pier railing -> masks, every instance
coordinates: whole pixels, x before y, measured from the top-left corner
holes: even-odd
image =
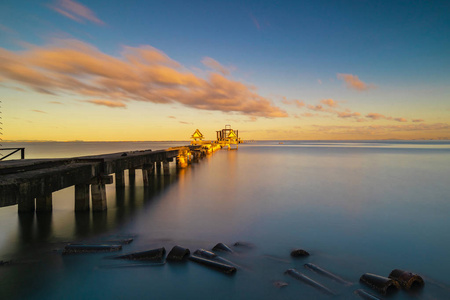
[[[0,148],[0,151],[6,150],[7,151],[13,151],[5,156],[1,156],[0,158],[0,161],[5,159],[10,156],[20,151],[21,155],[21,159],[25,159],[25,148]]]

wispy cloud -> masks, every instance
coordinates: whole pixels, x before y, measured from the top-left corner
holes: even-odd
[[[53,44],[45,46],[31,46],[26,51],[14,52],[0,48],[0,75],[5,80],[16,82],[40,92],[45,91],[58,94],[65,93],[92,98],[91,104],[106,105],[106,101],[114,107],[125,107],[124,101],[142,101],[166,104],[179,103],[189,107],[205,110],[213,110],[225,112],[234,112],[255,117],[265,117],[270,118],[287,117],[287,113],[278,107],[274,106],[270,100],[258,94],[255,88],[227,78],[217,72],[209,72],[207,78],[198,77],[162,52],[149,46],[136,48],[132,47],[124,47],[120,57],[114,57],[101,52],[93,46],[77,40],[56,40]],[[102,99],[101,103],[96,99]]]
[[[88,100],[84,101],[86,102],[102,106],[105,106],[113,108],[126,108],[126,105],[123,103],[119,101],[115,101],[100,99],[93,99],[92,100]]]
[[[262,29],[261,28],[259,21],[254,16],[253,14],[250,14],[250,17],[253,23],[258,30]]]
[[[50,8],[59,13],[75,21],[83,23],[85,19],[103,26],[104,22],[97,18],[94,12],[87,7],[75,1],[71,0],[59,0],[53,5],[49,5]]]
[[[379,120],[383,119],[388,120],[393,120],[399,122],[408,122],[407,118],[399,117],[394,118],[390,116],[386,116],[382,114],[376,113],[370,113],[365,117],[374,120]]]
[[[412,122],[416,123],[420,122],[424,122],[424,120],[422,119],[413,119]]]
[[[175,119],[177,118],[174,116],[168,116],[168,118]]]
[[[202,63],[206,66],[225,75],[229,75],[230,74],[230,70],[223,66],[217,61],[209,57],[205,57],[204,59],[203,57]]]
[[[47,114],[47,112],[39,110],[31,110],[34,112],[40,113]]]
[[[343,126],[313,125],[314,129],[324,132],[340,134],[352,134],[360,136],[379,136],[387,134],[394,132],[420,132],[435,131],[450,130],[450,125],[445,123],[436,123],[432,124],[420,124],[398,125],[381,125],[359,126]]]
[[[48,103],[61,105],[64,103],[57,101],[49,101]]]
[[[339,73],[338,72],[337,77],[339,80],[343,80],[346,84],[347,88],[359,91],[364,91],[376,87],[372,84],[367,84],[360,80],[357,75]]]

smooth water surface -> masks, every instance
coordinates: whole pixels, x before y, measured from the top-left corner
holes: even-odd
[[[73,213],[73,187],[53,194],[54,211],[50,214],[17,214],[17,206],[0,208],[0,260],[14,260],[15,264],[0,267],[0,298],[22,299],[322,299],[331,297],[284,274],[287,269],[294,268],[325,285],[338,293],[337,299],[359,299],[352,292],[359,288],[369,289],[359,284],[359,277],[366,272],[387,276],[396,267],[421,274],[426,282],[425,288],[414,295],[401,291],[393,295],[389,299],[450,299],[449,257],[450,249],[450,201],[450,142],[385,141],[381,142],[277,142],[241,144],[238,151],[219,151],[186,169],[177,172],[171,163],[171,177],[156,177],[149,189],[143,187],[139,177],[135,187],[127,186],[124,191],[115,191],[114,185],[107,186],[108,210],[104,213]],[[61,249],[69,242],[96,242],[122,236],[135,236],[134,242],[125,246],[122,253],[164,247],[169,251],[176,244],[193,250],[200,248],[211,249],[218,241],[231,245],[238,240],[255,244],[254,249],[240,249],[234,254],[223,254],[226,258],[242,266],[234,276],[228,276],[191,262],[140,267],[126,267],[130,262],[107,259],[110,254],[61,255]],[[68,153],[72,156],[134,150],[139,144],[98,143],[101,152],[89,153],[78,143],[64,143],[60,148],[37,152],[39,158]],[[354,283],[351,287],[343,286],[303,268],[305,262],[312,262]],[[304,248],[312,254],[307,259],[292,259],[289,254],[293,248]],[[160,149],[170,147],[165,144],[150,142],[139,149]],[[289,285],[280,289],[272,285],[275,280],[286,281]]]

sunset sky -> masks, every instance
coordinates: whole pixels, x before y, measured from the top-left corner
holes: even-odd
[[[450,139],[450,1],[378,1],[374,0],[322,1],[185,1],[50,0],[46,1],[2,0],[0,6],[0,93],[3,140],[41,140],[130,141],[187,140],[197,127],[209,139],[215,139],[215,131],[229,124],[238,129],[242,139],[340,140],[345,139]]]

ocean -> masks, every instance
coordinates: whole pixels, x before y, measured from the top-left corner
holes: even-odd
[[[332,297],[285,274],[286,270],[293,268],[326,286],[337,294],[334,299],[360,299],[352,292],[361,288],[383,297],[358,281],[363,273],[373,273],[386,276],[394,269],[405,269],[419,274],[425,279],[425,287],[413,293],[398,291],[388,299],[450,299],[450,217],[450,141],[259,141],[240,145],[237,151],[221,150],[178,172],[171,162],[171,175],[156,177],[148,189],[143,187],[141,173],[137,172],[136,185],[117,193],[113,184],[107,186],[108,211],[101,213],[74,213],[74,187],[53,193],[53,212],[49,214],[17,214],[17,206],[0,208],[0,260],[14,262],[8,265],[0,265],[0,299],[328,299]],[[168,252],[175,244],[189,248],[192,252],[199,248],[210,249],[220,241],[237,251],[220,255],[240,266],[235,275],[230,276],[191,262],[158,264],[136,267],[125,261],[110,259],[111,253],[61,255],[65,244],[101,242],[122,237],[134,237],[133,243],[123,246],[122,253],[165,247]],[[32,143],[3,143],[3,147],[26,147],[26,158],[68,157],[149,149],[155,150],[189,144],[185,142],[36,142]],[[338,275],[354,284],[348,287],[304,268],[304,263],[313,263]],[[292,258],[289,253],[297,247],[309,251],[310,257]],[[252,244],[251,248],[231,246],[238,241]],[[289,285],[279,288],[275,286],[274,281],[283,281]]]

